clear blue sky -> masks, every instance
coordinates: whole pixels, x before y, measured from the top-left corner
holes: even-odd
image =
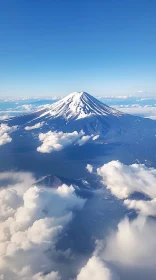
[[[156,94],[156,0],[0,0],[0,96],[39,95],[64,95],[74,91],[86,91],[92,94],[100,95],[133,94],[142,91],[151,94]]]

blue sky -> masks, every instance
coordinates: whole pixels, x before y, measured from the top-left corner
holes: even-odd
[[[156,19],[156,0],[36,0],[0,0],[0,96],[18,96],[23,95],[32,96],[43,95],[47,96],[54,95],[64,95],[74,91],[86,91],[92,94],[99,95],[114,95],[141,94],[142,91],[151,95],[156,94]]]

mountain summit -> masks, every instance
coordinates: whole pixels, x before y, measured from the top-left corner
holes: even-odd
[[[73,92],[59,101],[51,105],[44,107],[48,109],[47,110],[44,115],[50,114],[52,118],[54,117],[58,117],[62,116],[63,117],[67,120],[73,119],[77,120],[83,118],[93,115],[106,116],[112,115],[118,117],[124,114],[104,104],[89,94],[85,92]]]

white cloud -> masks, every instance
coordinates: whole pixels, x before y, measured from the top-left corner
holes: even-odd
[[[156,223],[148,218],[141,217],[140,217],[130,222],[127,217],[119,223],[117,231],[108,237],[107,240],[106,246],[103,252],[103,258],[108,261],[115,263],[121,267],[130,267],[135,270],[135,267],[139,267],[141,272],[141,268],[155,267],[156,263],[156,244],[155,240],[156,232]]]
[[[145,165],[141,164],[133,164],[129,166],[125,165],[118,161],[112,161],[108,163],[97,169],[97,173],[102,177],[102,181],[105,186],[110,190],[112,194],[121,199],[126,198],[131,194],[135,192],[140,192],[145,194],[151,197],[152,198],[156,198],[156,186],[155,188],[156,180],[156,169],[152,168],[147,168]]]
[[[13,132],[17,129],[17,126],[14,126],[10,127],[6,124],[3,124],[3,122],[0,126],[0,145],[3,145],[11,142],[12,140],[12,139],[9,134]]]
[[[15,173],[0,173],[0,180],[1,184],[5,181],[9,183],[12,177],[12,182],[4,189],[0,189],[0,206],[1,210],[0,215],[0,277],[5,280],[10,279],[15,280],[22,279],[29,280],[31,279],[60,280],[59,273],[54,268],[53,254],[57,252],[55,247],[59,235],[66,225],[72,218],[72,213],[73,209],[81,209],[86,201],[76,195],[72,186],[69,187],[64,184],[56,189],[52,189],[33,185],[35,182],[31,174],[27,173]]]
[[[138,216],[137,218],[131,221],[126,217],[118,225],[117,230],[113,232],[105,239],[97,242],[97,246],[95,251],[93,255],[82,269],[77,277],[77,280],[84,280],[88,279],[93,280],[108,280],[115,280],[120,279],[120,273],[125,275],[121,279],[139,279],[137,274],[138,270],[140,279],[155,279],[156,265],[156,244],[155,240],[156,232],[156,224],[154,220],[142,216]],[[114,271],[114,267],[118,272],[118,276]],[[144,278],[144,270],[146,274]]]
[[[92,139],[95,141],[96,140],[101,136],[99,135],[95,135]]]
[[[156,117],[156,107],[152,106],[149,106],[149,107],[145,105],[146,106],[139,106],[141,105],[135,106],[134,106],[135,104],[131,105],[127,105],[115,106],[111,106],[114,107],[116,109],[117,109],[125,113],[126,113],[139,116],[148,118],[155,119]]]
[[[25,130],[30,130],[37,129],[41,128],[44,124],[44,122],[40,122],[32,126],[27,126],[26,125]]]
[[[84,133],[81,130],[78,134],[77,130],[71,133],[55,132],[50,131],[47,133],[40,133],[39,135],[39,139],[42,143],[42,145],[37,148],[37,151],[43,153],[49,153],[53,151],[59,151],[63,149],[65,147],[75,142],[82,137]]]
[[[128,199],[124,201],[124,203],[127,207],[127,208],[131,209],[135,209],[136,211],[141,213],[142,215],[149,216],[156,216],[156,198],[154,198],[154,199],[146,201],[147,200],[132,200]]]
[[[97,256],[95,256],[93,255],[89,260],[86,265],[81,270],[78,276],[77,275],[77,280],[113,280],[117,279],[111,271],[103,261]]]
[[[87,164],[86,168],[88,171],[88,172],[92,173],[93,171],[93,166],[89,164]]]
[[[35,110],[35,106],[31,104],[23,104],[25,105],[18,106],[17,109],[23,109],[29,112],[33,110],[34,108]]]
[[[156,120],[156,115],[154,116],[149,116],[144,118],[146,118],[153,119],[151,120]]]
[[[92,136],[86,135],[82,136],[82,138],[76,143],[80,146],[81,146],[85,144]]]
[[[53,271],[47,275],[43,275],[42,273],[37,273],[39,274],[34,275],[32,279],[35,280],[60,280],[61,278],[58,273],[59,272],[55,272]]]
[[[0,120],[3,120],[1,121],[8,119],[10,117],[7,115],[2,115],[4,116],[0,116]]]
[[[84,279],[97,280],[109,279],[113,280],[120,279],[120,275],[124,274],[124,278],[121,279],[138,279],[138,270],[139,272],[140,279],[155,279],[156,268],[156,244],[155,240],[156,232],[156,224],[154,220],[143,216],[138,216],[137,218],[131,221],[126,217],[118,224],[117,230],[113,232],[105,239],[97,242],[97,246],[95,251],[92,257],[88,260],[87,264],[83,267],[77,277],[77,280],[86,280]],[[114,267],[118,272],[118,276],[114,271]],[[144,277],[144,272],[146,273]]]
[[[156,232],[156,223],[154,219],[147,217],[150,216],[156,216],[156,193],[155,189],[156,177],[156,169],[148,168],[144,165],[138,164],[127,166],[117,161],[113,161],[96,170],[101,177],[103,182],[117,198],[126,198],[131,194],[135,192],[140,192],[149,196],[152,200],[132,200],[128,199],[124,200],[124,204],[130,209],[134,209],[139,212],[139,216],[136,219],[130,220],[126,216],[118,225],[117,230],[114,231],[103,240],[97,242],[97,246],[93,255],[82,269],[77,277],[77,280],[91,279],[92,280],[97,279],[101,280],[106,279],[120,279],[113,273],[115,268],[119,275],[122,276],[122,279],[155,279],[156,268],[156,244],[155,240]]]

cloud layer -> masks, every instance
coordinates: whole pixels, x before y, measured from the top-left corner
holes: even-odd
[[[14,132],[17,128],[17,126],[14,126],[10,127],[6,124],[3,124],[3,122],[0,126],[0,145],[3,145],[11,142],[12,140],[11,136],[10,138],[10,133]]]
[[[132,114],[130,115],[135,115],[156,120],[156,107],[153,103],[154,106],[150,106],[146,105],[145,106],[141,106],[138,104],[134,104],[130,105],[112,106],[119,110],[125,113]]]
[[[10,279],[14,280],[23,279],[28,280],[32,279],[53,280],[60,280],[59,273],[54,268],[53,255],[57,252],[55,247],[59,235],[64,228],[72,219],[72,209],[81,209],[86,201],[80,198],[76,195],[72,186],[69,187],[64,184],[55,189],[51,189],[43,187],[38,187],[33,185],[34,181],[32,175],[27,173],[6,173],[4,174],[0,174],[0,181],[2,182],[11,180],[13,174],[13,182],[6,188],[1,189],[0,194],[0,206],[1,210],[0,215],[0,277],[5,280]]]
[[[73,186],[68,187],[64,184],[55,189],[35,186],[35,181],[31,174],[27,173],[16,173],[12,172],[0,174],[0,185],[4,184],[5,188],[1,189],[0,196],[0,277],[5,280],[9,279],[16,280],[23,279],[28,280],[32,279],[37,280],[62,280],[55,263],[56,259],[56,254],[60,254],[56,248],[58,237],[72,218],[74,209],[81,209],[86,202],[75,194]],[[119,280],[120,278],[114,271],[118,271],[118,275],[122,275],[122,279],[131,279],[138,280],[139,278],[143,280],[154,279],[156,271],[156,244],[155,240],[156,232],[156,225],[155,220],[148,217],[150,215],[155,216],[156,212],[155,193],[156,170],[139,164],[127,166],[119,162],[112,161],[98,169],[98,173],[102,178],[103,182],[115,197],[123,199],[124,206],[130,209],[135,209],[139,214],[137,218],[130,220],[126,217],[120,221],[117,227],[105,240],[98,242],[95,251],[86,264],[81,269],[76,278],[78,280]],[[141,192],[149,196],[149,200],[134,200],[127,197],[136,191]],[[93,166],[87,165],[88,170],[92,171]],[[147,273],[145,276],[144,271]]]

